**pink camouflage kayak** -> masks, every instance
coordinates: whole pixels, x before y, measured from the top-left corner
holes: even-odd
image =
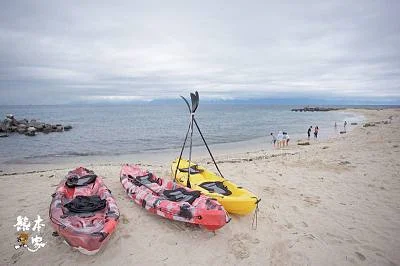
[[[80,167],[67,173],[66,178],[61,181],[52,197],[53,197],[49,211],[49,216],[51,224],[57,233],[72,247],[87,255],[92,255],[96,253],[108,242],[118,223],[119,215],[119,210],[113,197],[110,190],[106,187],[101,177],[94,174],[94,172],[82,167]]]
[[[151,173],[141,169],[136,165],[129,165],[127,164],[122,167],[120,175],[120,181],[128,196],[134,200],[139,205],[149,211],[165,218],[199,225],[209,230],[218,230],[231,220],[230,219],[223,207],[215,200],[203,195],[199,191],[195,191],[177,184],[172,181],[159,178]]]

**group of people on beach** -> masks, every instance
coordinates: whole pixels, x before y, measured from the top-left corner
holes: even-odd
[[[281,131],[279,131],[277,136],[273,135],[275,134],[271,132],[270,134],[272,137],[272,142],[275,148],[276,147],[281,148],[287,146],[290,140],[290,138],[287,132]]]
[[[316,126],[314,128],[314,138],[316,139],[318,138],[319,128],[320,127]],[[313,127],[311,125],[308,129],[307,133],[308,137],[308,141],[310,139],[311,133]]]
[[[286,133],[288,132],[280,131],[279,131],[276,137],[271,131],[270,135],[272,136],[272,142],[274,147],[282,148],[283,147],[288,146],[289,141],[290,139],[288,134]],[[310,140],[312,131],[315,131],[313,132],[314,136],[314,139],[318,139],[319,128],[320,127],[316,126],[313,128],[313,126],[310,126],[307,131],[308,140]],[[344,130],[346,130],[347,122],[348,121],[344,121]],[[335,128],[337,127],[337,123],[335,121]]]

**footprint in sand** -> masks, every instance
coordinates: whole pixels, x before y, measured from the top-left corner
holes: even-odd
[[[319,196],[306,196],[302,199],[307,203],[308,206],[317,206],[321,201]]]
[[[240,259],[244,259],[249,257],[250,256],[250,252],[249,250],[251,245],[253,244],[257,244],[260,242],[258,238],[253,238],[247,233],[238,233],[240,234],[235,234],[234,237],[229,240],[230,249],[236,258]]]
[[[273,265],[288,265],[289,259],[288,245],[287,241],[281,241],[273,244],[270,251],[270,264]]]
[[[269,187],[267,186],[263,188],[263,193],[264,191],[267,195],[274,196],[275,194],[275,188]]]
[[[230,243],[231,249],[236,258],[241,259],[248,258],[250,254],[248,248],[243,241],[242,241],[238,239],[234,240]]]

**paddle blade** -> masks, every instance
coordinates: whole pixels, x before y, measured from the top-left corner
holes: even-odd
[[[189,110],[190,113],[191,111],[190,104],[189,103],[186,98],[185,98],[182,96],[180,96],[185,102]]]
[[[199,103],[199,94],[196,90],[195,94],[196,98],[196,105],[195,112],[197,110]]]
[[[197,94],[191,93],[190,93],[192,105],[192,110],[193,114],[195,112],[197,108],[199,103],[198,98],[198,92]]]

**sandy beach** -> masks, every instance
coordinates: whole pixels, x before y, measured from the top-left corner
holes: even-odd
[[[0,244],[1,265],[206,265],[400,265],[400,109],[366,110],[350,110],[363,114],[368,122],[374,122],[374,126],[364,127],[360,123],[347,133],[324,141],[310,140],[309,146],[299,146],[294,140],[284,149],[266,150],[271,145],[269,135],[256,151],[245,149],[234,153],[214,153],[220,168],[226,177],[252,191],[261,198],[256,229],[252,228],[253,215],[243,216],[231,215],[232,221],[214,234],[206,230],[161,218],[147,212],[128,199],[119,181],[119,173],[122,163],[135,163],[135,161],[119,161],[100,159],[84,165],[102,176],[115,198],[121,213],[119,225],[106,247],[94,256],[87,256],[71,249],[58,237],[51,236],[53,231],[48,220],[48,212],[51,196],[62,177],[74,167],[79,166],[79,157],[69,163],[45,164],[0,165],[1,204],[0,209],[1,216],[0,229],[2,240]],[[44,219],[43,240],[47,245],[34,253],[23,248],[15,250],[17,232],[14,226],[19,215],[34,218],[39,215]],[[167,158],[163,160],[141,162],[142,166],[161,176],[170,178],[170,163],[174,158]],[[200,164],[207,164],[213,169],[209,158],[205,156],[195,160]]]

